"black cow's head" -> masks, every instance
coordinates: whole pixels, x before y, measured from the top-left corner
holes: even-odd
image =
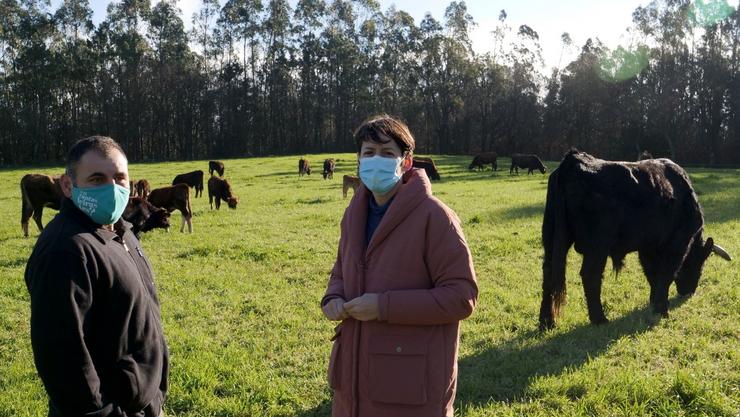
[[[238,201],[238,197],[237,197],[233,196],[235,197],[230,197],[226,199],[227,203],[229,208],[234,209],[237,207]]]
[[[148,217],[145,221],[141,229],[142,232],[146,232],[152,230],[156,228],[161,228],[169,231],[170,225],[169,218],[171,214],[162,208],[154,208],[150,213]]]
[[[699,232],[693,241],[686,257],[676,277],[676,287],[679,294],[683,296],[693,295],[698,285],[704,264],[709,255],[714,253],[726,260],[730,261],[731,257],[724,249],[714,243],[713,239],[710,236],[705,243],[701,237],[701,232]]]

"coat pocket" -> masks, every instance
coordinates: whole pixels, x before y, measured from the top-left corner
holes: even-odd
[[[341,390],[341,360],[342,360],[340,356],[341,352],[341,339],[337,338],[333,343],[329,364],[328,369],[328,380],[330,388],[334,390]]]
[[[421,405],[427,403],[427,347],[422,343],[404,338],[399,339],[371,340],[369,346],[369,396],[372,401],[394,404]]]

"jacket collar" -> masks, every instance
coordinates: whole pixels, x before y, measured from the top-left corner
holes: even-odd
[[[126,231],[131,229],[132,225],[121,217],[114,225],[115,232],[103,228],[98,224],[93,221],[73,203],[71,199],[64,197],[61,204],[60,213],[71,219],[85,230],[95,236],[102,243],[106,243],[124,235]]]
[[[369,199],[373,198],[371,192],[362,184],[350,204],[349,227],[352,245],[361,253],[369,254],[405,219],[409,216],[420,203],[432,195],[431,184],[424,170],[415,167],[403,175],[402,184],[366,248],[365,249],[367,219]]]

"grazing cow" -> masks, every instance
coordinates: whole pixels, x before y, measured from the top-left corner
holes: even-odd
[[[311,174],[311,170],[309,161],[305,159],[301,158],[299,161],[298,170],[299,168],[299,177],[301,177],[306,174],[309,175]]]
[[[627,253],[637,251],[644,272],[650,285],[650,301],[656,313],[667,315],[669,286],[675,281],[678,293],[683,296],[693,294],[696,289],[705,260],[713,252],[730,261],[730,256],[709,237],[705,242],[702,236],[704,224],[703,213],[689,179],[684,170],[668,159],[655,159],[638,162],[615,162],[598,159],[586,153],[570,150],[549,178],[542,232],[544,250],[543,273],[543,295],[539,319],[540,329],[552,328],[566,294],[565,274],[567,253],[572,245],[583,257],[580,273],[583,284],[589,317],[592,324],[607,323],[600,297],[603,271],[608,257],[611,257],[615,270],[619,272]]]
[[[531,154],[512,154],[511,159],[512,161],[510,169],[510,175],[514,170],[518,175],[518,168],[528,168],[528,175],[533,173],[535,169],[540,171],[543,175],[546,171],[546,168],[541,161],[537,155]]]
[[[221,200],[227,202],[229,208],[234,209],[237,207],[238,199],[232,192],[231,187],[228,181],[219,177],[211,176],[209,179],[207,184],[208,188],[209,202],[213,210],[213,200],[215,197],[216,210],[220,209]]]
[[[43,226],[41,222],[44,207],[49,207],[55,210],[59,210],[61,206],[61,202],[64,197],[60,183],[60,177],[53,177],[41,174],[27,174],[22,178],[20,182],[22,206],[21,221],[22,229],[25,237],[29,236],[28,224],[29,220],[32,216],[39,230],[43,231]]]
[[[469,170],[477,169],[480,171],[484,171],[487,164],[491,164],[492,171],[497,171],[497,154],[494,152],[489,152],[476,155],[473,160],[469,166]]]
[[[343,198],[346,198],[347,196],[348,189],[351,188],[356,192],[357,188],[361,185],[361,180],[357,176],[349,175],[343,175]]]
[[[225,167],[223,163],[219,161],[215,161],[211,160],[213,161],[209,161],[209,172],[212,177],[214,171],[218,173],[220,177],[223,177],[225,169]]]
[[[441,178],[439,174],[432,158],[424,157],[413,157],[412,166],[416,168],[423,168],[428,176],[431,180],[440,180]]]
[[[187,222],[189,232],[192,233],[192,212],[189,195],[189,186],[184,183],[178,183],[172,186],[162,187],[151,191],[148,197],[148,201],[155,206],[163,208],[169,213],[173,212],[176,209],[182,213],[183,218],[180,230],[182,233]]]
[[[335,162],[333,158],[328,158],[330,159],[325,159],[323,166],[323,172],[322,174],[324,179],[333,179],[333,175],[335,167]]]
[[[138,239],[140,233],[149,231],[158,228],[162,228],[168,231],[170,226],[169,220],[170,214],[167,210],[155,206],[141,197],[131,197],[123,213],[122,217],[132,224],[132,231]]]
[[[136,181],[135,180],[133,187],[135,192],[131,194],[134,197],[140,197],[146,199],[151,191],[150,185],[146,179],[141,179]]]
[[[196,192],[195,196],[196,198],[202,195],[203,189],[203,178],[204,174],[202,170],[197,170],[188,173],[182,174],[177,175],[173,180],[172,185],[181,184],[179,183],[186,184],[190,187],[194,187]]]

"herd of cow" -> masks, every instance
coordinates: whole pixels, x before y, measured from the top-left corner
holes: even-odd
[[[152,190],[148,181],[144,179],[130,180],[130,198],[122,217],[132,224],[133,232],[137,235],[157,228],[170,229],[169,216],[175,209],[182,213],[182,224],[180,229],[182,233],[187,223],[189,233],[192,233],[192,218],[193,214],[190,201],[190,188],[195,188],[195,198],[202,196],[204,171],[197,170],[188,173],[177,175],[170,186],[165,186]],[[61,201],[64,196],[61,188],[60,177],[41,174],[27,174],[20,181],[22,203],[21,224],[25,238],[29,236],[28,223],[32,216],[39,230],[44,229],[41,221],[44,207],[59,210]],[[221,161],[209,161],[209,169],[210,177],[207,184],[210,205],[212,210],[214,203],[218,211],[223,200],[231,209],[236,208],[239,199],[233,193],[229,181],[223,178],[225,167]]]
[[[583,152],[571,149],[549,177],[542,229],[542,241],[544,248],[543,275],[543,295],[539,318],[540,328],[552,328],[565,300],[565,271],[567,254],[572,246],[583,256],[580,272],[590,321],[595,324],[606,322],[600,295],[606,260],[610,257],[616,271],[620,270],[627,253],[638,252],[641,265],[650,285],[650,301],[655,312],[666,315],[668,310],[668,289],[675,282],[678,293],[683,296],[693,294],[697,287],[704,263],[712,252],[729,262],[731,256],[711,238],[703,239],[704,223],[703,212],[687,174],[681,167],[667,159],[642,159],[636,162],[618,162],[601,160]],[[123,217],[132,224],[136,234],[158,228],[169,229],[169,216],[176,209],[183,215],[182,232],[186,223],[192,233],[192,213],[189,193],[192,186],[198,198],[203,192],[203,171],[198,170],[176,176],[171,185],[151,190],[147,180],[131,181],[131,197]],[[32,215],[40,231],[43,207],[58,209],[63,196],[59,178],[38,174],[27,174],[21,179],[23,233],[28,237],[28,221]],[[214,201],[218,210],[222,200],[231,208],[236,208],[238,200],[224,176],[224,164],[217,161],[210,161],[208,186],[209,202],[212,210]],[[520,168],[545,173],[547,168],[536,155],[513,154],[511,159],[510,175]],[[476,155],[468,168],[482,170],[490,164],[492,169],[497,171],[497,154],[490,152]],[[432,158],[415,157],[413,161],[414,166],[425,170],[430,179],[437,180],[441,178]],[[343,175],[343,196],[360,185],[360,179],[354,175]],[[322,178],[332,180],[335,167],[335,159],[325,159],[323,166]],[[299,177],[311,174],[310,161],[302,157],[299,161]]]

